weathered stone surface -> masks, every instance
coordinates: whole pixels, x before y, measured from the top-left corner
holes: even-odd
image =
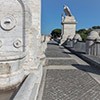
[[[75,18],[73,17],[69,17],[67,15],[63,23],[62,24],[62,33],[63,31],[62,35],[63,34],[62,38],[61,43],[63,43],[68,39],[73,39],[76,31],[76,23],[73,19]]]
[[[99,56],[100,54],[100,52],[99,54],[100,48],[99,49],[100,45],[100,39],[99,32],[93,31],[92,31],[88,34],[86,42],[86,53],[90,55]]]
[[[26,79],[24,83],[20,89],[17,94],[14,98],[13,100],[34,100],[36,99],[31,99],[31,97],[36,98],[34,97],[36,96],[33,97],[32,91],[33,93],[34,88],[38,88],[36,87],[35,86],[35,81],[37,80],[37,76],[33,75],[35,74],[30,74],[27,79]]]
[[[26,40],[25,25],[25,14],[23,13],[25,10],[25,8],[22,1],[20,0],[10,0],[8,3],[8,0],[1,0],[0,3],[0,19],[1,23],[0,30],[0,39],[1,43],[0,52],[0,70],[1,68],[0,75],[0,89],[8,89],[12,88],[16,85],[17,85],[22,82],[22,81],[24,77],[24,71],[22,67],[22,64],[26,55],[25,50],[26,52],[25,46],[26,48],[26,43],[25,38]]]
[[[11,1],[5,0],[1,0],[0,3],[0,90],[3,90],[14,89],[20,85],[22,83],[22,85],[14,99],[15,100],[36,100],[40,84],[42,77],[42,68],[45,60],[44,59],[45,56],[41,56],[45,53],[44,52],[42,49],[41,40],[41,0],[9,0]],[[14,96],[11,97],[12,96],[14,91],[12,91],[6,95],[6,99],[8,96],[8,100],[10,97],[13,99]],[[23,83],[22,82],[24,79],[26,75],[29,75]],[[0,92],[0,97],[4,96],[4,93],[3,96]]]
[[[40,49],[41,47],[41,0],[26,0],[28,1],[24,0],[23,0],[25,4],[27,4],[30,10],[32,21],[31,20],[31,25],[29,29],[28,33],[27,37],[28,35],[27,42],[28,40],[27,49],[28,54],[27,56],[26,63],[24,65],[24,69],[26,69],[28,71],[32,69],[37,69],[40,63],[40,57],[42,50]]]
[[[7,0],[3,1],[5,0],[1,0],[0,3],[0,19],[1,23],[0,34],[0,39],[2,42],[2,47],[0,48],[0,52],[16,52],[17,54],[17,51],[20,52],[18,51],[22,52],[26,50],[24,50],[25,44],[24,46],[25,42],[24,44],[25,41],[25,38],[23,38],[25,35],[24,29],[25,27],[24,22],[25,24],[25,16],[23,12],[25,9],[23,7],[23,3],[20,2],[16,0],[11,0],[9,3]],[[17,42],[20,41],[19,43]]]
[[[62,35],[61,44],[63,44],[67,39],[71,39],[71,41],[74,37],[76,30],[76,21],[74,17],[73,15],[72,17],[71,13],[69,17],[69,15],[65,15],[67,16],[63,17],[62,24]],[[68,10],[67,12],[69,12]]]
[[[74,38],[74,43],[78,41],[82,41],[82,36],[81,38],[80,34],[75,34],[73,40]]]
[[[37,78],[35,82],[33,83],[38,83],[38,88],[33,92],[36,92],[36,95],[34,96],[37,96],[37,91],[38,91],[40,82],[42,77],[42,68],[43,64],[41,60],[40,62],[41,54],[43,54],[42,50],[40,49],[41,47],[41,0],[10,0],[8,3],[8,0],[1,0],[0,3],[0,20],[1,24],[0,29],[0,89],[10,88],[11,87],[16,86],[20,83],[22,82],[24,77],[32,72]]]

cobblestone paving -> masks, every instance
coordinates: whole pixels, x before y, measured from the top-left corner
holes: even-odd
[[[49,59],[47,63],[46,61],[47,65],[68,65],[77,64],[77,62],[75,60],[71,59],[50,59],[50,61]]]
[[[51,69],[47,70],[45,85],[44,89],[43,96],[42,100],[100,100],[100,87],[99,83],[96,82],[88,73],[81,70],[72,69],[68,70],[69,69],[65,70],[53,69],[50,70]]]
[[[71,57],[67,54],[64,54],[64,53],[57,51],[56,53],[56,49],[55,51],[47,51],[46,53],[46,57]]]
[[[65,48],[61,48],[57,45],[54,45],[48,44],[48,47],[46,51],[46,57],[70,57],[66,51],[65,53],[63,49]]]

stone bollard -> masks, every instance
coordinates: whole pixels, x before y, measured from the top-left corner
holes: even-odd
[[[99,38],[99,34],[95,31],[93,31],[89,33],[86,41],[86,53],[90,55],[96,55],[97,52],[95,51],[97,50],[96,45],[96,39]]]
[[[96,56],[100,56],[100,37],[98,38],[97,39],[95,44],[96,46]]]
[[[23,66],[22,68],[26,55],[26,41],[25,24],[25,7],[22,1],[20,0],[9,0],[11,1],[5,0],[0,0],[0,32],[0,89],[10,89],[15,87],[20,83],[23,81],[24,77],[24,73]]]
[[[80,35],[81,34],[75,34],[73,39],[74,43],[77,43],[78,41],[82,41],[82,39]]]

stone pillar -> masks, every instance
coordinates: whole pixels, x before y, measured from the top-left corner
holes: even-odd
[[[23,67],[22,68],[26,55],[26,41],[25,24],[25,7],[22,1],[20,0],[9,0],[11,1],[5,0],[0,0],[0,89],[9,89],[13,88],[23,81],[24,76],[24,72]]]
[[[63,22],[62,23],[62,33],[63,31],[62,35],[61,44],[62,44],[66,41],[68,37],[71,37],[72,40],[74,36],[76,31],[76,21],[74,17],[75,16],[66,16]]]
[[[75,34],[73,40],[75,44],[77,41],[82,41],[82,39],[80,35],[81,34]]]
[[[99,34],[95,31],[91,31],[88,35],[86,42],[86,53],[90,55],[96,55],[97,51],[96,41],[98,37],[99,39]]]
[[[23,0],[24,3],[27,4],[30,11],[31,19],[32,17],[30,24],[31,22],[31,24],[27,32],[27,42],[28,40],[27,49],[27,54],[25,62],[23,66],[24,70],[25,70],[25,74],[27,75],[31,73],[34,73],[34,77],[36,77],[36,79],[34,83],[38,84],[37,85],[37,90],[38,92],[40,82],[41,82],[43,70],[42,67],[43,69],[43,63],[41,59],[41,54],[43,54],[41,48],[42,44],[41,46],[41,0]],[[28,23],[28,20],[27,21]]]
[[[40,52],[41,48],[40,50],[41,46],[41,0],[36,1],[38,0],[23,0],[28,6],[29,7],[32,19],[31,27],[29,28],[28,35],[28,51],[27,49],[28,54],[26,62],[24,66],[24,69],[28,71],[31,71],[35,69],[39,69],[38,68],[40,64],[40,54],[41,50]]]
[[[0,24],[1,22],[0,29],[0,89],[12,88],[16,86],[23,81],[24,77],[32,72],[37,79],[34,83],[38,83],[38,88],[42,77],[42,69],[43,63],[42,65],[40,60],[41,54],[41,13],[41,0],[10,0],[8,3],[8,0],[0,0]]]
[[[96,51],[95,55],[98,56],[100,56],[100,37],[98,38],[97,39],[95,44],[96,46]]]

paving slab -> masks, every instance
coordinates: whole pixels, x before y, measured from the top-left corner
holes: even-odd
[[[48,57],[70,57],[69,54],[69,52],[65,52],[64,49],[64,47],[60,47],[57,45],[48,44],[48,46],[46,50],[46,54],[45,52],[47,58]]]
[[[67,65],[78,64],[75,60],[71,59],[48,59],[50,60],[46,61],[47,64],[45,65]]]
[[[53,69],[49,70],[51,69],[47,70],[45,85],[43,95],[42,100],[100,100],[100,84],[95,81],[88,73],[81,70],[72,69],[70,70]]]
[[[67,54],[64,54],[64,52],[58,51],[54,50],[56,51],[54,51],[50,50],[52,51],[47,51],[46,53],[46,57],[71,57]]]

